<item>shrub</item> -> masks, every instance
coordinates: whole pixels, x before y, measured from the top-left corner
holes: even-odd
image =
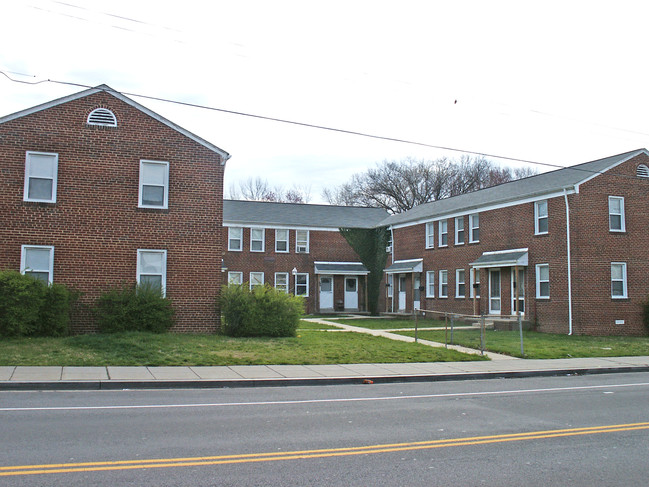
[[[44,336],[59,336],[68,334],[70,321],[70,308],[75,296],[64,286],[60,284],[47,285],[27,275],[23,275],[15,271],[0,271],[0,336],[7,337],[39,335]]]
[[[235,337],[256,337],[260,336],[275,337],[288,337],[296,335],[296,331],[300,318],[304,311],[304,303],[302,297],[291,295],[267,285],[255,287],[251,292],[246,285],[231,285],[223,288],[220,298],[220,304],[223,321],[223,334]]]
[[[99,331],[103,333],[113,333],[127,331],[145,331],[157,333],[163,333],[169,330],[174,324],[174,311],[169,300],[162,296],[159,289],[149,285],[136,285],[113,289],[100,296],[95,306],[95,314],[97,318]]]

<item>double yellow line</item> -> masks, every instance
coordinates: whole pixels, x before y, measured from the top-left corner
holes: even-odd
[[[180,458],[73,463],[13,466],[0,466],[0,476],[12,476],[44,474],[121,470],[199,466],[294,460],[329,457],[376,454],[394,452],[475,445],[510,442],[516,441],[599,434],[649,429],[649,422],[541,431],[499,435],[401,443],[342,448],[293,451],[280,453],[276,452]]]

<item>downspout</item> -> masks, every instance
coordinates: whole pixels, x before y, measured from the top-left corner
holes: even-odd
[[[573,335],[572,297],[571,274],[571,253],[570,230],[570,212],[566,188],[564,188],[564,196],[566,211],[566,229],[567,251],[567,281],[568,285],[569,327],[569,331],[568,335]]]

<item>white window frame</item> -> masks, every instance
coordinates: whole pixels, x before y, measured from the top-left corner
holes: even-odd
[[[249,286],[250,290],[254,289],[254,287],[261,286],[265,285],[265,281],[264,272],[261,272],[253,271],[249,273]],[[253,281],[253,277],[255,278]]]
[[[464,245],[465,234],[464,225],[464,216],[455,218],[455,245]],[[460,231],[461,233],[461,239],[460,236]]]
[[[25,159],[24,190],[23,201],[51,203],[56,203],[58,180],[58,154],[54,153],[27,151]],[[29,196],[30,178],[39,179],[44,179],[51,180],[52,188],[50,199],[30,198]],[[32,156],[41,157],[46,157],[51,158],[52,170],[52,175],[45,175],[31,174],[33,161]]]
[[[394,275],[392,274],[387,274],[386,282],[387,286],[387,296],[389,297],[393,297]]]
[[[148,160],[144,159],[140,160],[139,181],[138,208],[162,209],[168,209],[169,185],[169,162],[165,161]],[[148,186],[163,187],[163,201],[161,205],[144,204],[143,201],[144,186]],[[145,184],[143,178],[146,167],[155,165],[164,167],[163,184]]]
[[[42,273],[43,272],[48,272],[48,278],[47,283],[52,285],[53,281],[53,273],[54,251],[54,246],[34,245],[21,245],[21,262],[20,273],[24,275],[29,273],[30,271]],[[49,250],[48,264],[48,268],[38,269],[28,269],[26,265],[27,259],[27,254],[31,250]]]
[[[479,231],[480,226],[479,219],[479,213],[475,213],[470,215],[469,216],[469,243],[479,243]],[[474,238],[474,231],[477,231],[477,236],[478,238]]]
[[[275,253],[289,253],[289,241],[290,231],[287,229],[275,229]],[[285,250],[280,250],[277,245],[281,242],[285,243]],[[280,238],[280,233],[285,233],[285,238]]]
[[[535,235],[539,235],[548,234],[549,229],[548,210],[548,203],[547,199],[542,201],[538,201],[534,203],[534,211],[535,231]],[[542,220],[545,220],[545,225],[546,229],[542,231],[540,228]],[[543,205],[545,210],[543,214],[542,212]]]
[[[470,269],[470,298],[480,298],[480,294],[479,291],[476,295],[475,291],[476,287],[474,286],[477,284],[479,290],[480,282],[480,269]]]
[[[250,228],[250,252],[265,252],[265,228]],[[257,249],[253,248],[255,243],[261,243],[261,248]],[[255,232],[261,232],[261,236],[259,238],[255,238]]]
[[[229,271],[228,274],[228,285],[242,285],[243,283],[243,272],[237,271]]]
[[[624,197],[616,196],[609,196],[608,198],[609,230],[612,232],[626,232],[625,223],[625,206]],[[611,221],[612,216],[620,216],[620,228],[613,228]],[[614,201],[620,201],[620,212],[613,212],[610,204]]]
[[[430,249],[434,248],[434,244],[435,240],[434,241],[435,229],[434,231],[435,223],[433,222],[427,222],[425,228],[425,239],[426,237],[425,243],[425,247],[426,249]]]
[[[550,299],[550,279],[549,264],[543,263],[545,264],[536,264],[535,269],[536,291],[536,299]],[[541,295],[541,283],[547,283],[548,290],[547,295]],[[546,268],[547,272],[547,279],[541,279],[541,270]]]
[[[426,274],[426,298],[434,298],[435,296],[435,271],[427,271]]]
[[[296,297],[297,296],[301,296],[308,297],[309,295],[309,274],[307,273],[296,273],[294,278],[294,282],[295,286],[294,288]],[[298,284],[298,277],[303,277],[306,276],[306,283],[304,284]],[[301,286],[305,286],[306,288],[305,293],[298,293],[298,285]]]
[[[439,220],[438,225],[439,237],[438,247],[448,247],[448,222],[447,218],[442,220]]]
[[[228,227],[228,251],[232,251],[241,252],[243,247],[243,227]],[[238,241],[238,248],[233,247],[232,244],[234,241]],[[238,232],[238,236],[236,235]]]
[[[142,275],[159,275],[161,278],[161,293],[164,298],[166,295],[166,284],[167,262],[167,250],[155,249],[137,249],[136,279],[137,284],[140,285]],[[155,254],[162,254],[162,268],[159,273],[143,273],[141,266],[141,256],[146,253]]]
[[[448,298],[448,270],[439,270],[439,281],[438,285],[439,291],[439,298]]]
[[[456,290],[455,295],[456,298],[466,298],[466,273],[465,269],[456,269],[455,286]],[[464,286],[464,292],[460,293],[460,286]]]
[[[278,290],[288,293],[289,291],[289,272],[276,272],[274,276],[274,287]],[[283,284],[279,282],[283,278],[284,282]]]
[[[626,262],[611,262],[611,295],[612,299],[628,299],[627,273],[627,266]],[[613,266],[620,266],[622,273],[622,277],[619,279],[613,279]],[[614,294],[613,289],[613,284],[616,282],[621,282],[623,294],[619,295]]]
[[[296,253],[309,253],[310,241],[310,230],[296,230]]]

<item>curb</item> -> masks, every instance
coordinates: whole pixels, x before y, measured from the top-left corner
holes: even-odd
[[[238,388],[302,386],[345,385],[380,384],[479,380],[513,378],[548,377],[567,375],[587,375],[640,372],[649,372],[649,366],[628,366],[622,367],[574,368],[519,371],[475,372],[444,374],[427,374],[343,377],[293,378],[192,380],[103,380],[81,381],[26,381],[20,382],[0,381],[0,391],[64,391],[141,390]]]

